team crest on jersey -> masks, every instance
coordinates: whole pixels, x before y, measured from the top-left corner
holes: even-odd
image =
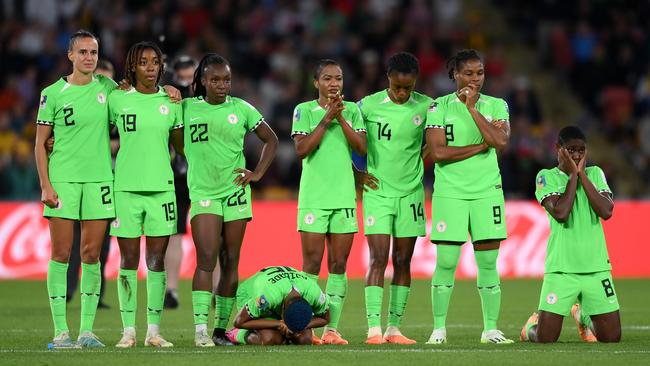
[[[203,207],[209,207],[211,204],[211,200],[200,200],[199,203],[200,206]]]
[[[376,221],[373,215],[366,217],[366,225],[370,227],[370,226],[374,226],[374,225]]]
[[[325,303],[326,299],[326,295],[321,290],[321,293],[319,299],[319,304],[321,304],[321,305]]]
[[[163,104],[159,108],[160,113],[164,115],[168,115],[169,113],[169,108],[168,106]]]
[[[106,101],[106,97],[103,93],[99,93],[97,96],[97,100],[100,104],[104,104]]]
[[[293,119],[293,122],[299,121],[301,116],[301,112],[300,108],[295,108]]]
[[[41,109],[45,109],[47,101],[47,97],[46,95],[42,95],[39,104],[39,108]]]
[[[119,218],[116,218],[112,221],[111,226],[111,227],[115,228],[119,228],[120,227],[120,223]]]
[[[314,223],[315,219],[314,215],[311,213],[310,213],[305,216],[304,221],[306,224],[310,225]]]
[[[436,225],[436,230],[440,233],[442,233],[446,231],[447,227],[447,225],[445,221],[439,221]]]
[[[256,305],[259,310],[263,310],[267,309],[269,305],[267,300],[264,295],[262,295],[256,299]]]
[[[415,126],[419,126],[421,125],[423,120],[421,116],[419,115],[417,115],[413,117],[412,121]]]
[[[552,292],[546,296],[546,302],[551,305],[555,304],[558,300],[558,298],[556,294]]]
[[[227,118],[228,118],[228,122],[231,124],[236,124],[238,122],[238,118],[237,115],[233,114],[229,114]]]
[[[541,175],[537,178],[536,183],[537,189],[543,189],[545,186],[546,188],[546,180],[544,175]]]

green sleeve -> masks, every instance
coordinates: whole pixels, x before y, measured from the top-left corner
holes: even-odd
[[[555,175],[548,170],[542,170],[537,174],[536,179],[536,186],[535,195],[537,200],[541,204],[545,198],[554,195],[561,195],[562,193],[558,187],[558,185],[555,181]]]
[[[441,98],[438,98],[432,102],[428,109],[426,117],[426,128],[443,128],[445,124],[444,119],[445,114],[446,110],[446,105]]]
[[[244,101],[243,103],[244,105],[245,117],[246,119],[245,124],[247,131],[254,131],[264,120],[262,114],[254,107],[250,104]]]
[[[361,114],[360,110],[357,105],[358,104],[351,103],[346,107],[351,109],[351,113],[352,121],[352,128],[356,131],[361,131],[365,132],[366,130],[365,124]]]
[[[597,166],[593,166],[590,170],[590,174],[588,174],[589,180],[593,183],[595,187],[598,192],[606,192],[612,194],[612,192],[607,182],[607,180],[601,168]]]
[[[95,76],[97,77],[102,84],[106,92],[109,93],[115,89],[117,88],[118,84],[113,80],[109,78],[104,76],[105,75],[96,74]]]
[[[309,286],[307,290],[303,296],[305,299],[311,306],[314,314],[318,316],[322,315],[328,310],[329,306],[329,301],[328,296],[325,295],[320,288],[317,283],[314,282],[314,284]]]
[[[292,128],[292,135],[307,135],[311,133],[310,128],[310,115],[309,111],[305,108],[303,108],[303,105],[297,105],[294,110]]]
[[[357,102],[357,105],[361,114],[361,118],[364,120],[366,120],[368,115],[367,110],[366,101],[367,103],[367,97],[366,97]]]
[[[49,92],[48,89],[44,89],[41,94],[38,111],[37,118],[37,124],[50,125],[54,125],[55,111],[55,101],[53,93]]]
[[[116,100],[116,94],[115,92],[111,92],[108,97],[107,99],[108,107],[108,114],[109,124],[116,125],[117,123],[117,119],[119,118],[118,114],[115,113],[115,110],[117,110],[116,105],[115,98]]]
[[[502,99],[498,98],[497,98],[494,105],[493,117],[493,121],[497,121],[502,120],[508,121],[509,119],[509,109],[506,101]]]
[[[172,117],[170,130],[178,129],[183,127],[183,120],[182,105],[177,103],[172,103],[171,105],[173,109],[173,115]]]

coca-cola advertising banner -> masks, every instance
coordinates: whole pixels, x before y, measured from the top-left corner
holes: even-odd
[[[36,203],[0,202],[0,279],[24,278],[45,279],[50,253],[50,240],[47,220],[42,218],[42,204]],[[287,265],[301,268],[301,251],[299,234],[296,230],[297,201],[255,201],[253,205],[254,219],[248,224],[241,255],[240,276],[247,277],[266,265]],[[543,275],[546,244],[549,234],[549,222],[543,209],[535,201],[508,201],[506,205],[506,219],[509,238],[502,243],[497,266],[503,278],[539,277]],[[614,216],[604,224],[614,277],[650,277],[650,266],[646,263],[650,255],[650,246],[647,242],[647,233],[642,231],[650,221],[650,202],[620,201],[615,204]],[[430,278],[435,268],[436,258],[436,246],[431,244],[428,237],[418,238],[412,262],[413,277]],[[368,269],[368,247],[363,231],[356,234],[346,273],[352,278],[362,278]],[[183,236],[183,257],[180,276],[191,279],[195,266],[195,253],[190,232]],[[471,245],[464,245],[456,274],[458,278],[476,277],[476,268]],[[106,272],[109,278],[115,278],[119,265],[119,249],[113,237]],[[146,274],[143,249],[140,267],[140,275]],[[327,270],[325,261],[320,275],[325,275]],[[430,216],[430,205],[427,205],[427,216]],[[431,231],[431,221],[427,225],[427,231]],[[389,264],[388,272],[392,272]]]

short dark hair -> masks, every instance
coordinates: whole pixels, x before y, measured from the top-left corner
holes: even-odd
[[[340,64],[336,61],[331,59],[320,59],[314,73],[314,80],[318,80],[323,69],[328,66],[334,65],[335,66],[339,66],[340,68]]]
[[[69,52],[73,50],[74,45],[75,45],[77,40],[81,38],[91,38],[95,39],[99,44],[99,41],[95,35],[89,31],[82,29],[80,29],[70,36],[68,47]]]
[[[133,45],[129,50],[126,57],[126,63],[125,78],[128,84],[135,86],[136,82],[136,67],[144,50],[151,49],[155,52],[160,61],[160,67],[156,82],[156,85],[161,79],[164,71],[163,54],[160,48],[155,42],[140,42]]]
[[[419,66],[418,59],[412,54],[408,52],[400,52],[393,55],[388,59],[387,64],[387,74],[391,74],[393,72],[397,72],[407,74],[419,75]]]
[[[110,70],[108,71],[114,72],[114,67],[112,63],[109,60],[105,59],[99,59],[97,63],[97,64],[96,68],[99,69]]]
[[[179,56],[173,61],[172,66],[173,70],[178,71],[178,70],[190,67],[194,68],[196,66],[196,62],[195,59],[188,55],[182,55],[180,56]]]
[[[229,66],[229,62],[223,57],[218,54],[214,53],[208,53],[200,60],[199,64],[194,73],[194,79],[193,77],[192,87],[194,91],[194,96],[199,96],[205,98],[207,94],[206,88],[201,84],[201,79],[205,70],[208,66],[215,65],[225,65]]]
[[[303,331],[307,327],[313,316],[313,311],[310,304],[302,297],[298,296],[288,300],[285,306],[283,316],[283,320],[286,326],[294,333]]]
[[[586,142],[586,136],[579,127],[571,125],[573,126],[567,126],[563,128],[559,131],[558,137],[558,141],[557,141],[559,145],[564,146],[569,140],[576,139]]]
[[[469,60],[477,60],[482,62],[482,58],[480,54],[476,50],[472,49],[464,49],[459,51],[452,57],[447,61],[446,66],[448,70],[448,75],[451,80],[455,80],[454,76],[454,72],[458,70],[462,64]]]

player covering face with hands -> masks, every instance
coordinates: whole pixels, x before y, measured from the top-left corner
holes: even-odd
[[[612,194],[602,170],[597,166],[587,166],[587,150],[586,139],[581,130],[574,126],[567,126],[560,131],[557,146],[558,166],[552,169],[542,169],[536,177],[536,198],[545,209],[550,222],[551,232],[548,240],[544,279],[540,296],[538,311],[532,314],[521,331],[521,340],[542,343],[555,342],[559,338],[564,316],[571,314],[577,324],[580,337],[586,342],[619,342],[621,337],[619,305],[611,274],[611,267],[601,220],[607,220],[612,216],[614,205]]]

